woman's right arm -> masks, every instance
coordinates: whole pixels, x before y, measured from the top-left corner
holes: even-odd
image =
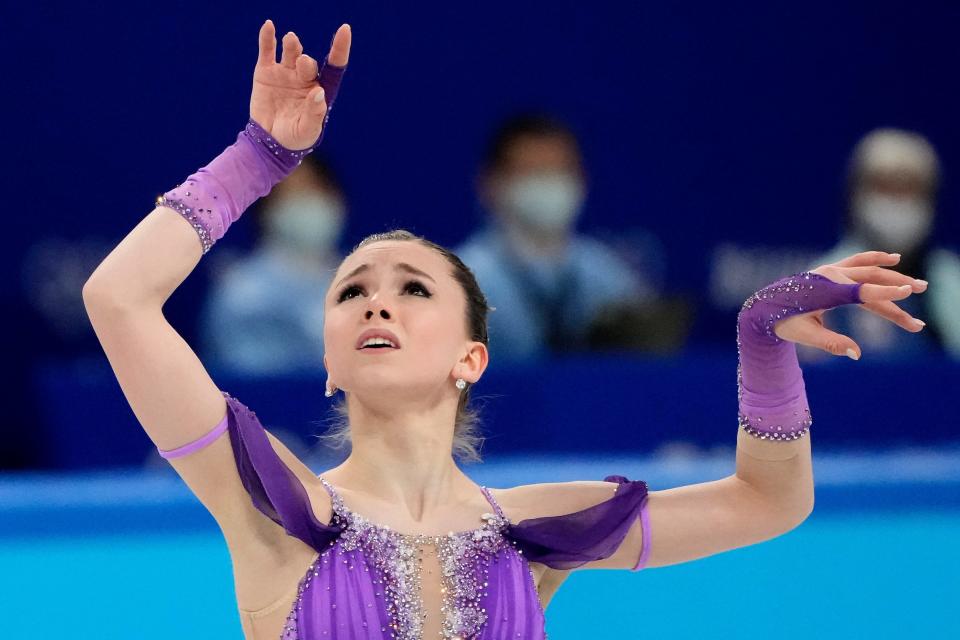
[[[208,433],[226,415],[226,401],[194,352],[162,314],[162,305],[198,264],[202,251],[195,229],[177,212],[166,207],[157,207],[139,223],[99,265],[84,285],[83,298],[88,316],[121,388],[136,417],[154,444],[164,450],[177,448]],[[221,524],[223,519],[247,515],[249,500],[240,482],[227,437],[221,437],[206,448],[170,462],[201,501]]]
[[[298,164],[295,154],[305,154],[317,144],[328,114],[323,86],[331,105],[348,58],[351,36],[349,26],[344,25],[337,31],[329,54],[330,72],[319,71],[316,61],[305,55],[295,33],[284,36],[281,63],[276,62],[276,43],[272,21],[261,26],[251,101],[251,120],[234,145],[176,189],[165,194],[166,201],[142,219],[93,272],[83,287],[83,301],[94,329],[131,409],[154,444],[161,450],[176,449],[202,438],[225,418],[227,402],[194,352],[163,316],[163,304],[199,263],[200,258],[252,201],[261,196]],[[231,531],[282,531],[255,509],[241,481],[228,437],[222,434],[206,447],[168,460],[217,521],[229,539]],[[272,446],[288,466],[299,474],[310,471],[268,432]]]

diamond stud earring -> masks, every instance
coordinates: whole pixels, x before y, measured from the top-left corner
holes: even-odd
[[[458,389],[461,390],[465,389],[466,385],[466,381],[462,378],[458,378],[455,384]]]
[[[328,397],[332,397],[336,392],[336,387],[331,385],[328,381],[326,385],[325,396]]]

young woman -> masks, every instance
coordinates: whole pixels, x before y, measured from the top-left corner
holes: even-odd
[[[368,237],[342,262],[326,295],[324,337],[328,396],[343,391],[353,449],[345,462],[317,476],[262,427],[255,413],[215,385],[196,356],[163,317],[163,303],[246,208],[292,171],[319,142],[347,64],[351,38],[349,25],[339,27],[323,66],[307,55],[293,32],[284,35],[281,60],[277,64],[274,25],[268,20],[261,28],[248,122],[233,146],[165,195],[95,270],[82,291],[90,319],[126,397],[149,437],[215,518],[230,550],[243,629],[248,638],[544,638],[544,608],[570,570],[656,567],[684,562],[771,539],[796,527],[813,509],[809,410],[793,342],[859,358],[856,343],[823,327],[824,310],[854,303],[913,332],[921,326],[893,303],[927,286],[889,268],[899,257],[871,251],[777,281],[746,300],[738,320],[740,404],[736,473],[716,481],[658,491],[624,477],[490,489],[476,485],[453,461],[475,453],[467,396],[488,365],[487,303],[470,271],[451,252],[402,230]]]

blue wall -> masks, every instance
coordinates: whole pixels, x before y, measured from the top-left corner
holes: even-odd
[[[917,128],[934,142],[946,167],[937,236],[955,247],[960,237],[960,203],[954,187],[960,170],[960,95],[955,80],[955,32],[960,5],[943,2],[838,3],[816,0],[787,8],[773,4],[520,2],[450,3],[154,3],[150,4],[22,3],[4,8],[4,82],[6,247],[0,254],[0,292],[8,334],[13,336],[7,364],[26,373],[41,359],[61,357],[76,345],[60,344],[27,308],[19,268],[29,247],[42,237],[101,238],[114,245],[152,208],[154,199],[230,145],[246,119],[258,27],[272,17],[280,34],[294,29],[312,55],[321,57],[336,26],[350,21],[355,38],[351,64],[324,147],[346,180],[353,210],[344,245],[383,227],[405,226],[448,245],[461,241],[480,219],[470,184],[483,143],[499,118],[523,107],[545,107],[570,120],[582,138],[593,188],[581,227],[586,230],[644,227],[661,236],[667,249],[669,289],[702,297],[710,248],[722,240],[828,247],[841,227],[844,161],[855,140],[877,125]],[[164,309],[169,320],[191,342],[195,334],[195,312],[208,280],[203,262]],[[13,422],[25,430],[39,419],[27,374],[12,388]],[[247,217],[224,242],[240,249],[251,240]],[[100,351],[90,330],[81,350],[96,355]],[[733,324],[728,331],[709,331],[733,345]]]
[[[787,9],[760,2],[721,6],[706,2],[680,9],[657,3],[344,3],[155,3],[148,7],[51,3],[17,6],[6,39],[18,63],[7,70],[6,138],[16,182],[6,201],[22,244],[41,234],[106,234],[118,240],[152,208],[152,200],[231,144],[246,119],[258,27],[272,17],[280,34],[295,29],[309,53],[321,57],[337,24],[349,20],[356,36],[350,68],[324,148],[347,177],[354,213],[347,242],[381,227],[400,223],[451,245],[464,237],[477,221],[470,180],[484,140],[499,117],[526,106],[547,107],[569,119],[582,136],[594,188],[583,228],[642,225],[663,236],[671,252],[671,283],[694,288],[702,286],[703,266],[697,258],[718,241],[830,244],[838,229],[844,161],[853,143],[878,124],[916,128],[934,140],[946,167],[941,233],[956,240],[960,226],[957,196],[951,188],[960,170],[960,132],[955,125],[960,99],[955,83],[953,30],[960,16],[960,4],[929,2],[834,3],[817,0]]]

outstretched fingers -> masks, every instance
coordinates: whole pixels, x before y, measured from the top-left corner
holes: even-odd
[[[295,33],[291,32],[286,33],[282,40],[283,47],[280,64],[285,67],[292,69],[296,69],[296,61],[298,57],[303,51],[303,47]]]
[[[880,251],[865,251],[848,257],[834,263],[833,266],[846,267],[853,267],[883,265],[889,266],[898,263],[900,259],[899,254],[893,254]]]
[[[919,332],[926,325],[922,321],[914,317],[891,301],[872,301],[863,303],[861,306],[871,312],[890,321],[908,331],[913,332]]]
[[[923,292],[926,288],[926,283],[922,281],[897,271],[876,266],[865,266],[861,267],[849,267],[845,268],[843,274],[857,282],[861,282],[895,286],[910,285],[915,292]]]
[[[905,299],[912,294],[912,286],[908,284],[900,286],[867,284],[861,285],[860,297],[863,302],[862,306],[868,310],[879,315],[912,332],[920,331],[926,324],[914,318],[908,313],[896,305],[893,301]]]
[[[898,286],[894,285],[884,285],[868,283],[861,284],[860,297],[864,303],[869,302],[903,300],[912,294],[912,286],[908,284]]]
[[[257,64],[268,65],[276,62],[276,49],[275,28],[271,20],[267,19],[260,28],[259,37],[259,51]]]
[[[327,60],[331,64],[339,67],[343,67],[347,65],[349,60],[349,56],[352,39],[352,31],[350,25],[345,23],[339,27],[333,38]]]

